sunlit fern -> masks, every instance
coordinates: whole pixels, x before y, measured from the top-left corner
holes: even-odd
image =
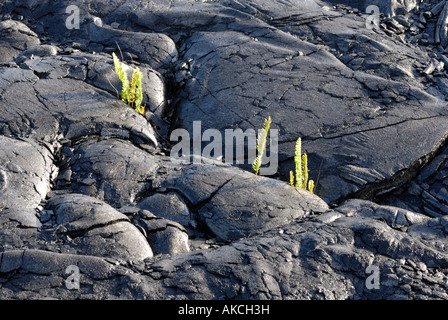
[[[123,69],[122,64],[119,60],[115,53],[112,53],[115,69],[118,76],[122,84],[122,88],[121,97],[122,101],[128,105],[133,108],[143,116],[145,112],[145,106],[142,106],[143,97],[142,84],[143,75],[139,68],[137,67],[133,70],[131,82],[129,82],[127,74]]]
[[[257,146],[256,144],[257,155],[253,162],[252,167],[255,172],[255,175],[258,175],[260,169],[262,164],[262,160],[267,140],[267,136],[270,129],[270,126],[272,121],[270,116],[269,115],[268,119],[265,119],[263,128],[260,132],[257,138]]]
[[[307,154],[302,154],[301,149],[301,138],[298,138],[295,145],[295,154],[294,158],[295,168],[295,174],[291,169],[290,174],[290,185],[304,189],[310,191],[312,194],[314,191],[314,181],[309,179],[308,161]]]

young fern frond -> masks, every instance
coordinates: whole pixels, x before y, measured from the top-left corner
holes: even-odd
[[[301,147],[301,138],[298,138],[295,145],[295,154],[294,158],[295,166],[295,186],[300,188],[303,184],[303,174],[302,170],[303,168],[302,164]]]
[[[302,157],[302,181],[301,188],[306,189],[309,177],[308,163],[307,158],[307,154],[303,154]]]
[[[290,172],[290,185],[293,186],[294,186],[294,174],[292,170]]]
[[[255,171],[255,175],[257,175],[262,163],[261,164],[261,160],[260,157],[257,156],[254,161],[252,165],[253,170]]]
[[[139,113],[143,115],[144,115],[145,111],[145,107],[141,105],[143,100],[142,83],[143,75],[139,68],[137,67],[135,71],[136,71],[135,78],[136,87],[135,88],[135,103],[134,101],[135,110]]]
[[[313,180],[309,180],[308,185],[308,191],[312,193],[314,193],[314,191],[315,185]]]
[[[301,138],[298,138],[295,145],[295,154],[294,158],[295,166],[295,183],[294,180],[294,175],[292,171],[290,171],[290,182],[291,186],[298,187],[307,190],[312,193],[314,193],[314,181],[309,179],[309,175],[307,154],[301,154]]]
[[[128,103],[129,96],[130,92],[129,82],[126,71],[125,73],[122,66],[122,65],[115,53],[112,53],[115,69],[117,74],[119,78],[122,83],[122,90],[121,97],[123,101],[123,102]]]
[[[133,105],[135,101],[136,93],[136,84],[137,86],[136,77],[136,73],[137,69],[133,70],[130,87],[129,94],[128,103],[129,105]]]
[[[265,119],[263,128],[260,132],[257,138],[257,144],[256,148],[257,152],[257,155],[253,162],[252,167],[255,172],[255,175],[258,175],[258,173],[262,164],[262,160],[267,140],[267,136],[270,129],[270,126],[272,121],[270,116],[269,115],[268,119]]]
[[[131,83],[129,83],[127,74],[123,69],[122,65],[115,53],[112,53],[115,69],[117,74],[119,78],[122,83],[122,90],[121,97],[122,101],[132,107],[139,113],[143,115],[145,111],[145,107],[141,105],[143,100],[142,83],[143,74],[138,67],[133,71],[132,76]]]

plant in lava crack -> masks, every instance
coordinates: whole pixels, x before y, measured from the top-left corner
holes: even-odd
[[[257,155],[253,162],[252,167],[255,172],[255,175],[258,175],[259,170],[262,164],[262,160],[267,140],[267,137],[270,127],[272,121],[270,116],[269,115],[268,119],[265,119],[263,128],[259,133],[258,137],[257,138],[257,146],[256,144]]]
[[[122,101],[129,105],[142,115],[144,115],[145,111],[145,106],[141,105],[143,98],[142,84],[143,74],[137,66],[133,71],[130,83],[127,74],[124,70],[122,64],[119,60],[115,53],[112,53],[115,69],[117,74],[119,78],[122,83],[122,88],[121,97]]]
[[[310,191],[312,194],[314,191],[314,181],[309,179],[309,175],[307,154],[301,154],[301,138],[298,138],[295,145],[295,154],[294,158],[295,166],[295,174],[291,169],[290,174],[290,185],[304,189]]]

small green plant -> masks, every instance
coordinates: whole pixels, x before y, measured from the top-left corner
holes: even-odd
[[[257,155],[253,162],[252,167],[255,172],[255,175],[258,175],[259,170],[262,164],[262,160],[267,140],[267,136],[270,129],[270,126],[272,121],[270,116],[269,115],[268,119],[265,119],[263,128],[259,134],[257,138],[257,146],[256,144]]]
[[[295,168],[295,174],[291,169],[290,174],[290,185],[294,187],[298,187],[307,190],[312,193],[314,193],[315,184],[313,180],[309,180],[309,176],[308,161],[307,154],[302,154],[301,145],[301,138],[298,138],[295,145],[295,154],[294,158]],[[267,141],[267,137],[270,127],[272,121],[270,115],[264,122],[263,129],[259,133],[257,139],[257,146],[256,144],[257,155],[253,162],[252,167],[255,172],[255,175],[258,175],[260,168],[262,164],[262,160],[264,153]]]
[[[122,88],[121,97],[122,101],[128,105],[133,108],[143,116],[145,112],[145,106],[141,105],[143,98],[142,83],[143,75],[139,68],[137,67],[133,70],[131,82],[129,82],[127,74],[123,69],[122,65],[115,53],[112,53],[115,69],[117,74],[119,78],[122,83]]]
[[[290,174],[290,185],[304,189],[314,193],[314,181],[309,179],[309,174],[308,165],[307,154],[302,154],[301,149],[301,138],[298,138],[295,145],[295,154],[294,158],[295,166],[295,174],[291,169]]]

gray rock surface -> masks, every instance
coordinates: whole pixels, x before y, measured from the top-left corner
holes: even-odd
[[[0,136],[0,144],[2,148],[0,155],[1,164],[0,171],[0,207],[2,211],[1,219],[2,223],[12,221],[19,222],[22,227],[39,227],[39,222],[35,210],[40,203],[45,199],[47,194],[50,190],[51,180],[58,173],[57,168],[53,163],[53,157],[51,148],[39,145],[37,142],[31,140],[19,138],[15,139],[4,136]]]
[[[76,254],[81,254],[105,257],[112,257],[125,260],[143,260],[153,256],[151,248],[142,233],[132,224],[126,216],[108,205],[96,199],[72,194],[72,195],[57,197],[50,199],[48,207],[54,212],[55,226],[59,234],[63,235],[66,239],[65,244],[70,247],[76,249]]]
[[[0,21],[0,32],[1,40],[0,44],[1,52],[0,50],[1,56],[0,62],[8,62],[16,57],[20,54],[26,49],[33,46],[39,45],[40,41],[36,33],[35,33],[29,28],[24,24],[17,21],[10,20]]]
[[[192,2],[186,0],[128,1],[17,1],[0,3],[0,298],[5,299],[295,299],[448,299],[448,223],[447,101],[448,87],[447,27],[448,6],[445,1],[269,1],[265,0]],[[248,158],[244,164],[192,155],[179,159],[171,157],[170,133],[179,128],[194,135],[194,121],[201,121],[201,130],[215,129],[224,134],[226,129],[260,129],[268,116],[272,117],[271,129],[278,129],[278,171],[272,176],[254,176]],[[143,71],[144,117],[120,101],[121,84],[114,70],[111,54],[120,52],[128,75],[137,66]],[[301,136],[308,157],[310,176],[316,183],[316,194],[288,185],[289,171],[294,168],[294,143]],[[378,6],[380,25],[373,29],[367,27],[366,4]],[[68,5],[79,8],[79,29],[66,27]]]

